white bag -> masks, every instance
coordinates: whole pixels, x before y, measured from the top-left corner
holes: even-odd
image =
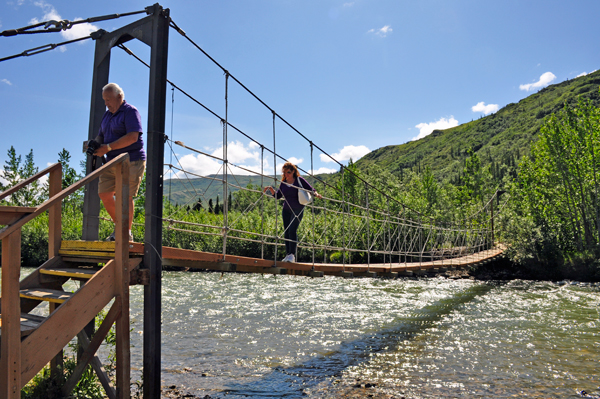
[[[311,203],[313,199],[312,194],[309,192],[305,190],[299,177],[297,179],[300,188],[298,190],[298,200],[301,205],[307,205]]]

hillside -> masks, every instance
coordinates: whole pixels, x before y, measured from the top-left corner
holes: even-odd
[[[210,198],[216,201],[217,195],[220,199],[221,204],[223,200],[223,184],[221,180],[213,180],[210,178],[223,179],[223,175],[213,175],[208,178],[182,179],[168,179],[164,181],[164,196],[168,198],[172,204],[187,205],[193,206],[201,197],[203,204],[207,204]],[[261,176],[228,175],[228,182],[233,185],[245,188],[249,184],[261,186]],[[234,186],[228,189],[232,192],[238,191]],[[265,177],[265,185],[270,184]]]
[[[357,168],[362,169],[373,163],[401,178],[409,170],[422,171],[428,166],[439,180],[447,179],[452,181],[461,173],[468,150],[472,148],[479,155],[483,165],[491,163],[513,165],[525,154],[529,152],[530,145],[535,138],[546,116],[556,112],[562,108],[565,102],[572,103],[576,102],[578,97],[591,98],[596,106],[600,105],[600,96],[598,91],[600,84],[600,70],[588,75],[549,86],[515,103],[509,104],[493,114],[443,131],[437,130],[425,138],[400,145],[393,145],[380,148],[368,154],[356,162]]]
[[[596,106],[600,106],[600,70],[588,75],[549,86],[515,103],[509,104],[493,114],[443,131],[437,130],[425,138],[400,145],[392,145],[380,148],[366,155],[354,164],[359,170],[364,169],[373,163],[401,178],[410,170],[423,171],[428,166],[439,180],[456,180],[462,172],[468,150],[472,149],[477,152],[484,166],[489,164],[515,166],[519,159],[529,152],[530,145],[537,135],[545,117],[560,110],[566,102],[575,104],[578,96],[592,99]],[[165,180],[164,192],[173,204],[193,205],[201,196],[204,203],[219,196],[222,202],[223,191],[222,182],[208,179],[193,179],[189,180]],[[254,176],[229,176],[229,182],[244,188],[248,184],[261,185],[261,178]],[[332,175],[319,175],[319,179],[332,183],[338,180],[337,173]],[[232,186],[231,191],[236,192],[236,188]],[[213,176],[218,179],[223,176]]]

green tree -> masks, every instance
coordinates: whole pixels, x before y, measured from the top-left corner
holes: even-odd
[[[341,167],[342,177],[341,183],[339,189],[341,190],[343,189],[344,194],[349,198],[356,198],[358,189],[357,187],[358,181],[359,171],[357,167],[354,163],[352,159],[350,158],[346,167]]]
[[[541,128],[538,141],[533,144],[530,155],[524,157],[519,166],[519,179],[511,188],[512,208],[515,215],[507,230],[508,236],[514,244],[514,257],[524,259],[529,252],[531,257],[543,263],[560,265],[578,254],[589,253],[592,258],[598,257],[598,249],[600,220],[599,187],[598,175],[600,162],[600,110],[587,99],[580,98],[575,106],[565,103],[563,109],[549,117]],[[530,226],[526,229],[520,229],[520,226]]]
[[[5,188],[11,187],[17,184],[21,181],[35,175],[40,170],[35,165],[34,160],[33,149],[28,153],[23,164],[21,165],[22,156],[17,156],[13,146],[7,151],[8,158],[5,162],[4,169],[4,178],[7,182]],[[15,193],[8,199],[8,203],[14,206],[36,206],[43,200],[45,192],[38,181],[36,181]]]
[[[63,148],[61,152],[59,152],[58,157],[58,161],[62,166],[62,189],[66,188],[70,186],[80,179],[80,177],[74,168],[71,167],[69,163],[71,159],[71,155],[67,150]]]
[[[7,153],[8,158],[5,162],[3,174],[3,178],[7,182],[3,189],[9,188],[17,184],[20,180],[20,175],[19,173],[21,161],[21,155],[17,156],[15,150],[13,146],[11,146]],[[18,205],[19,200],[17,192],[10,196],[7,200],[8,203],[12,205]]]
[[[67,150],[63,148],[61,152],[58,153],[58,161],[62,167],[62,189],[69,187],[81,178],[78,174],[75,169],[70,166],[71,155]],[[63,203],[63,207],[69,204],[73,206],[82,205],[84,189],[80,189],[80,190],[72,195],[66,198]]]

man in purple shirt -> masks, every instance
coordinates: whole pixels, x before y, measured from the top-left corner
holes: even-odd
[[[143,146],[141,117],[137,109],[125,101],[123,91],[120,86],[114,83],[110,83],[103,87],[102,94],[107,110],[104,114],[98,136],[94,140],[102,145],[93,153],[97,156],[106,156],[109,161],[122,153],[128,153],[130,158],[129,199],[130,203],[129,210],[129,239],[133,241],[131,230],[134,206],[133,197],[136,196],[144,174],[146,158]],[[115,189],[115,174],[113,169],[101,174],[98,191],[105,208],[114,222],[116,218]],[[106,240],[115,241],[114,231]]]

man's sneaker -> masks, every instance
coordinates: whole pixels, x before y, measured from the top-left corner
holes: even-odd
[[[115,241],[115,232],[113,229],[113,232],[104,240],[107,241]]]
[[[284,262],[295,262],[295,258],[294,254],[289,254],[281,261]]]
[[[107,241],[115,241],[115,231],[113,231],[110,236],[109,236],[104,240]],[[129,240],[130,242],[134,242],[134,240],[133,235],[131,231],[129,231]]]

